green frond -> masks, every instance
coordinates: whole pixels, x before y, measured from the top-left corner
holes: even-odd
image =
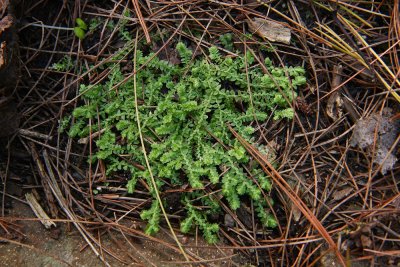
[[[181,193],[187,216],[181,223],[181,231],[186,233],[198,227],[208,242],[212,243],[217,240],[218,225],[209,222],[209,216],[221,212],[218,201],[204,195],[203,188],[208,186],[220,191],[221,197],[233,210],[238,209],[243,201],[253,200],[258,203],[263,203],[265,195],[262,190],[269,191],[272,187],[270,180],[261,174],[260,167],[254,167],[248,171],[243,166],[249,166],[250,157],[228,129],[228,123],[251,144],[255,140],[255,130],[251,124],[256,118],[261,124],[268,119],[274,110],[273,119],[291,119],[295,114],[289,103],[296,97],[295,89],[305,84],[304,69],[297,67],[278,68],[273,66],[273,62],[266,57],[265,64],[270,74],[264,74],[251,53],[235,57],[223,56],[216,46],[209,48],[209,58],[193,58],[193,52],[183,43],[178,43],[176,48],[182,63],[174,65],[156,56],[137,51],[136,64],[140,69],[136,76],[137,92],[139,100],[136,104],[133,97],[133,80],[124,81],[125,76],[118,63],[107,63],[110,73],[102,84],[92,85],[81,85],[80,92],[83,102],[72,112],[74,122],[69,131],[70,137],[87,137],[91,133],[101,130],[101,134],[94,138],[97,149],[91,160],[101,160],[106,166],[106,174],[122,173],[130,176],[126,186],[129,193],[134,193],[139,179],[146,181],[149,187],[150,195],[154,196],[155,189],[150,182],[150,174],[148,170],[137,169],[137,165],[146,166],[140,141],[135,108],[138,108],[146,150],[156,182],[157,189],[162,192],[164,183],[177,187],[188,185],[193,192]],[[159,230],[161,208],[154,200],[151,207],[141,213],[141,218],[149,222],[145,232],[152,235]],[[263,205],[257,211],[260,222],[269,227],[276,226],[276,222]],[[124,58],[132,49],[122,48],[115,58]],[[221,43],[225,46],[230,46],[231,36],[221,37]],[[199,210],[192,201],[196,200],[202,208]]]

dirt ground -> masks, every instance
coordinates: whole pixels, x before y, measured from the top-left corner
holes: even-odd
[[[14,200],[11,205],[12,207],[9,211],[9,218],[20,218],[16,223],[21,234],[13,233],[14,243],[0,243],[0,258],[1,266],[14,266],[25,267],[38,266],[47,267],[80,266],[84,267],[97,266],[105,266],[102,262],[91,250],[76,230],[65,223],[58,223],[58,228],[47,230],[39,221],[31,220],[36,218],[28,205]],[[132,240],[131,247],[125,243],[123,247],[118,247],[114,241],[107,235],[103,236],[102,243],[107,249],[111,249],[114,254],[120,256],[120,260],[104,255],[110,266],[177,266],[177,262],[181,261],[176,253],[170,252],[164,247],[148,241]],[[215,249],[205,249],[202,254],[206,259],[222,259],[211,262],[211,266],[240,266],[232,262],[233,258],[236,262],[243,261],[239,255],[234,255],[232,250],[223,251]],[[202,241],[180,236],[187,245],[200,246],[205,245]],[[122,237],[116,234],[117,239]],[[20,241],[23,245],[18,244]]]
[[[22,246],[17,244],[7,243],[0,244],[0,260],[3,266],[66,266],[70,265],[75,266],[96,266],[102,263],[85,245],[75,231],[68,232],[64,224],[59,227],[61,232],[58,239],[54,237],[54,232],[45,229],[41,223],[37,221],[30,221],[26,220],[16,222],[24,235],[21,241],[26,245]],[[11,217],[34,218],[34,214],[28,206],[22,203],[15,201],[9,215]]]

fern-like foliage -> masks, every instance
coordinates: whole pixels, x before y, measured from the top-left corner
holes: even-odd
[[[191,201],[187,196],[184,200],[187,212],[187,217],[182,221],[180,229],[184,233],[188,233],[192,229],[194,225],[198,226],[203,233],[203,235],[207,242],[211,243],[215,243],[217,240],[217,232],[219,231],[219,227],[217,223],[210,223],[208,220],[207,215],[214,212],[219,209],[216,207],[212,208],[214,203],[211,204],[211,208],[207,211],[204,211],[199,208],[197,208],[191,204]]]
[[[69,132],[71,136],[87,137],[90,131],[102,130],[101,136],[96,141],[97,151],[93,160],[103,160],[107,167],[107,174],[123,171],[130,173],[131,178],[127,185],[128,191],[134,193],[137,180],[143,178],[152,190],[148,171],[134,167],[139,165],[146,166],[140,143],[139,134],[135,113],[135,105],[138,105],[140,120],[152,171],[157,180],[157,190],[162,191],[165,180],[173,186],[188,185],[193,189],[191,193],[183,194],[182,201],[186,208],[187,216],[181,223],[181,230],[186,233],[196,226],[200,228],[208,242],[215,242],[218,225],[209,222],[209,212],[218,212],[218,201],[209,197],[202,197],[202,205],[198,200],[205,187],[220,188],[223,199],[235,210],[240,206],[241,201],[252,198],[257,204],[257,212],[261,222],[268,227],[276,227],[276,222],[267,211],[262,190],[271,190],[271,183],[259,168],[253,168],[249,172],[244,168],[250,160],[245,150],[235,139],[227,128],[227,124],[232,125],[238,133],[252,143],[254,130],[250,123],[254,121],[264,122],[274,109],[274,119],[293,118],[293,111],[287,102],[293,100],[296,96],[295,89],[305,83],[304,70],[299,67],[276,68],[267,57],[265,64],[270,74],[264,74],[250,53],[235,58],[222,56],[216,47],[210,47],[208,59],[195,59],[191,50],[179,42],[176,48],[181,58],[181,64],[173,65],[151,54],[145,55],[138,50],[136,66],[142,67],[136,77],[138,86],[137,90],[139,101],[135,104],[134,97],[133,79],[128,81],[117,89],[113,89],[115,85],[125,79],[118,65],[109,65],[112,70],[106,82],[100,85],[81,85],[84,103],[73,111],[74,123]],[[158,232],[160,219],[160,204],[155,199],[150,208],[142,212],[142,218],[148,221],[147,234]],[[90,130],[88,120],[92,121]],[[199,203],[203,208],[196,208]]]

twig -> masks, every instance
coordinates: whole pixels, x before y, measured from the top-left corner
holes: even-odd
[[[32,131],[24,129],[19,129],[18,131],[20,135],[27,136],[40,139],[48,140],[48,141],[52,140],[52,137],[48,135]]]
[[[41,223],[46,227],[44,228],[50,229],[52,225],[53,226],[56,227],[56,225],[50,218],[46,213],[38,202],[34,195],[30,193],[25,193],[26,201],[27,201],[29,205],[32,209],[35,214],[39,219]]]

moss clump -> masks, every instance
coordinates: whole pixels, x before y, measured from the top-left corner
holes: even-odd
[[[275,68],[268,58],[265,63],[270,74],[263,74],[261,68],[254,64],[254,58],[249,54],[233,58],[221,56],[216,47],[209,48],[209,57],[192,60],[192,52],[181,42],[176,47],[182,63],[173,65],[150,54],[145,56],[140,50],[136,56],[136,66],[141,67],[136,77],[139,101],[135,104],[133,80],[129,80],[116,90],[112,87],[124,79],[118,64],[113,66],[107,81],[102,84],[82,86],[84,104],[73,111],[75,122],[69,132],[72,137],[78,136],[84,137],[89,134],[88,120],[92,120],[92,131],[104,130],[102,134],[96,141],[97,149],[94,159],[103,161],[107,167],[107,175],[122,171],[129,172],[131,177],[127,184],[128,192],[134,193],[138,179],[145,179],[153,196],[155,188],[151,187],[149,171],[134,167],[140,165],[145,166],[145,161],[141,147],[134,105],[138,105],[141,126],[152,171],[157,180],[157,189],[161,192],[167,187],[177,187],[185,185],[192,189],[182,195],[181,201],[186,210],[186,218],[181,223],[181,231],[188,232],[195,226],[199,226],[208,242],[215,242],[218,225],[210,222],[209,215],[221,213],[221,209],[216,199],[205,194],[204,187],[212,191],[222,189],[219,194],[233,210],[239,208],[241,202],[250,199],[255,200],[257,213],[261,222],[268,227],[274,227],[277,221],[268,213],[262,190],[271,190],[271,184],[269,180],[257,166],[246,171],[250,159],[245,150],[233,137],[227,127],[228,122],[241,135],[249,141],[253,141],[254,128],[250,124],[255,120],[264,122],[274,109],[274,119],[293,118],[293,111],[289,106],[286,99],[292,101],[296,94],[293,89],[305,83],[304,70],[299,67]],[[158,232],[160,217],[160,204],[154,199],[150,208],[142,212],[142,218],[148,220],[147,234]]]

